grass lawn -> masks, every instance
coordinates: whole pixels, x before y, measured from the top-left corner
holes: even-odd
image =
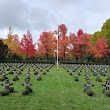
[[[83,92],[84,87],[83,84],[85,83],[84,74],[82,71],[81,76],[79,76],[79,81],[77,82],[74,81],[74,77],[70,75],[69,74],[62,66],[60,66],[58,71],[56,70],[56,66],[54,65],[47,74],[42,76],[43,79],[41,81],[37,81],[36,78],[35,74],[34,76],[32,69],[31,71],[32,75],[31,76],[31,81],[30,81],[33,85],[32,84],[33,93],[31,93],[27,96],[24,96],[21,94],[24,89],[24,86],[20,85],[24,82],[24,79],[25,75],[23,74],[18,76],[20,79],[18,81],[14,82],[12,80],[10,81],[14,83],[13,87],[15,88],[16,92],[11,94],[7,96],[0,96],[0,110],[110,110],[110,98],[104,96],[104,94],[102,94],[102,88],[103,90],[102,84],[105,83],[105,78],[107,77],[101,77],[103,81],[104,82],[99,82],[95,81],[96,76],[90,76],[90,78],[93,85],[95,86],[90,88],[95,92],[95,95],[92,97],[87,96],[87,94]],[[13,78],[13,75],[9,75],[10,79]],[[0,90],[1,90],[5,87],[0,86]],[[22,72],[25,73],[25,72],[26,71]]]

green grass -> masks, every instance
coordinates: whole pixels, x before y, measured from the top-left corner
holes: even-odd
[[[80,77],[79,75],[79,81],[77,82],[74,81],[74,77],[69,75],[69,74],[61,65],[59,69],[60,70],[56,70],[56,66],[53,66],[47,74],[48,75],[43,75],[43,80],[39,81],[36,80],[36,78],[31,69],[31,82],[33,85],[32,84],[33,93],[31,93],[27,96],[24,96],[21,94],[24,89],[24,87],[20,85],[24,82],[24,74],[19,76],[19,81],[14,82],[14,85],[13,85],[16,91],[15,93],[11,93],[10,95],[6,96],[0,96],[0,110],[110,110],[110,98],[104,96],[104,94],[102,94],[102,90],[103,88],[101,85],[104,83],[106,77],[102,77],[103,81],[103,82],[96,82],[95,80],[95,76],[90,76],[91,81],[94,85],[95,86],[91,88],[95,93],[96,94],[92,97],[87,96],[83,91],[84,88],[83,85],[85,82],[84,75],[84,71]],[[0,90],[1,90],[5,87],[0,86]],[[13,75],[9,75],[10,77],[11,80],[13,76]],[[26,71],[22,72],[25,73],[25,72]]]

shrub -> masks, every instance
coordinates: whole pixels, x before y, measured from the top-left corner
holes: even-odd
[[[92,74],[95,76],[97,76],[97,73],[95,72]]]
[[[37,78],[38,81],[42,80],[42,77],[40,76],[38,77]]]
[[[46,75],[46,72],[44,70],[43,75]]]
[[[10,71],[10,68],[7,68],[7,71]]]
[[[9,95],[10,91],[7,89],[5,89],[1,91],[1,95],[4,96]]]
[[[72,75],[71,71],[69,74],[70,75]]]
[[[49,69],[46,69],[47,72],[49,72]]]
[[[69,72],[68,68],[67,71],[68,72]]]
[[[22,72],[20,71],[18,71],[18,75],[22,74]]]
[[[13,74],[13,71],[9,71],[9,74]]]
[[[13,81],[17,81],[17,77],[16,79],[14,76]]]
[[[38,71],[34,71],[34,75],[37,75],[38,73]]]
[[[28,88],[29,92],[32,92],[33,91],[32,88],[28,87],[27,90]]]
[[[98,78],[97,80],[98,82],[102,82],[102,79]]]
[[[14,87],[9,87],[9,91],[11,92],[14,92]]]
[[[105,95],[108,97],[110,97],[110,90],[105,90]]]
[[[101,75],[106,76],[106,74],[104,73]]]
[[[87,89],[86,92],[88,96],[93,96],[94,94],[94,93],[91,89]]]
[[[78,81],[78,77],[76,75],[74,78],[75,81]]]
[[[0,81],[4,81],[5,79],[4,78],[0,78]]]
[[[24,95],[28,95],[29,93],[29,89],[24,89],[26,90],[22,91],[23,96]]]

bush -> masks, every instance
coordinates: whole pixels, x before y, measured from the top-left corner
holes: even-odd
[[[46,69],[47,72],[49,72],[49,69]]]
[[[29,93],[29,89],[24,89],[26,90],[22,91],[23,96],[24,95],[28,95]]]
[[[75,81],[78,81],[78,77],[76,75],[74,78]]]
[[[98,82],[102,82],[102,79],[98,78],[97,80]]]
[[[10,68],[7,68],[7,71],[10,71]]]
[[[5,89],[0,92],[2,96],[4,96],[9,95],[10,91],[7,89]]]
[[[0,78],[0,81],[4,81],[5,79],[4,78]]]
[[[9,71],[9,74],[13,74],[13,71]]]
[[[14,87],[9,87],[10,94],[12,92],[14,92]]]
[[[106,76],[106,74],[104,73],[101,75]]]
[[[18,75],[22,74],[22,72],[20,71],[18,71]]]
[[[38,82],[39,81],[42,80],[42,77],[38,76],[40,77],[37,77]]]
[[[97,73],[95,72],[92,74],[95,76],[97,76]]]
[[[108,97],[110,97],[110,90],[105,90],[105,95]]]
[[[110,77],[107,78],[105,79],[110,81]]]
[[[38,73],[38,71],[34,71],[34,75],[37,75]]]
[[[18,77],[14,77],[13,80],[14,81],[16,81],[20,79]]]
[[[17,77],[16,79],[14,76],[13,81],[17,81]]]
[[[72,75],[71,71],[69,74],[70,75]]]
[[[29,92],[32,92],[33,91],[32,88],[28,87],[27,90],[28,88]]]
[[[46,72],[43,72],[43,75],[46,75]]]
[[[88,96],[93,96],[94,94],[94,93],[91,89],[87,89],[86,92]]]

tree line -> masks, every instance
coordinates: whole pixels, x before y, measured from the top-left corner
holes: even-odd
[[[39,37],[38,41],[34,43],[33,41],[33,37],[30,31],[26,31],[28,32],[24,34],[20,40],[19,35],[13,33],[12,29],[13,28],[9,27],[9,31],[6,39],[0,39],[0,51],[1,55],[0,56],[0,60],[22,60],[24,59],[41,61],[42,60],[48,61],[51,60],[56,60],[57,52],[57,38],[58,40],[58,52],[59,60],[61,61],[65,61],[84,62],[89,62],[102,61],[109,62],[110,54],[110,19],[107,19],[106,21],[101,28],[101,30],[96,32],[92,34],[89,34],[85,32],[81,29],[79,29],[77,33],[70,32],[68,35],[68,29],[65,24],[59,24],[57,32],[55,29],[54,31],[42,32]]]

